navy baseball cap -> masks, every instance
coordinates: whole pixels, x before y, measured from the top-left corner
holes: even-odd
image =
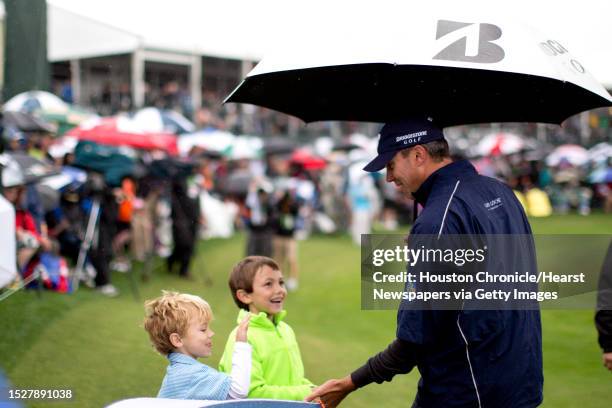
[[[415,118],[386,123],[380,130],[377,150],[378,155],[362,169],[368,172],[377,172],[384,168],[393,158],[397,152],[416,145],[423,144],[436,140],[445,139],[442,130],[434,125],[430,119],[422,119]]]

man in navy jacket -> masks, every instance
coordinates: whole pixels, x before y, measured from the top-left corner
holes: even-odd
[[[416,365],[421,375],[414,407],[537,407],[542,401],[543,380],[540,312],[536,307],[508,307],[497,310],[478,310],[459,307],[454,310],[428,310],[400,307],[398,313],[396,339],[385,350],[370,358],[366,364],[344,378],[327,382],[314,390],[307,400],[320,397],[328,408],[337,406],[347,394],[372,382],[390,381],[396,374],[409,373]],[[448,145],[441,131],[428,119],[411,119],[386,124],[381,130],[377,156],[363,169],[372,172],[387,168],[387,182],[393,182],[402,193],[414,199],[424,208],[411,229],[410,236],[493,235],[531,236],[531,229],[522,207],[509,187],[499,181],[479,175],[469,161],[451,161]],[[535,252],[529,239],[526,244],[522,241],[518,248],[504,248],[504,257],[519,257],[535,273]]]

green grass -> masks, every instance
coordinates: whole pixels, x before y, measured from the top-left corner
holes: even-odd
[[[0,365],[14,385],[23,388],[70,388],[74,390],[75,400],[67,403],[53,402],[52,407],[98,407],[119,399],[140,396],[155,396],[164,374],[166,360],[154,352],[141,325],[144,299],[156,297],[163,288],[199,294],[209,301],[215,313],[213,328],[216,332],[214,354],[205,363],[216,366],[227,336],[235,322],[237,311],[227,288],[227,272],[242,257],[244,245],[243,236],[231,239],[201,242],[193,269],[197,277],[196,281],[186,281],[167,275],[160,262],[150,282],[140,284],[141,300],[135,301],[126,275],[115,273],[113,277],[122,292],[119,298],[109,300],[86,288],[73,295],[66,295],[44,292],[41,297],[31,291],[17,293],[0,303]],[[301,271],[300,290],[289,295],[286,306],[289,313],[287,319],[297,333],[308,377],[316,383],[347,374],[383,348],[393,339],[395,330],[395,311],[360,311],[359,251],[346,236],[329,237],[317,236],[300,243],[299,256]],[[602,366],[593,323],[593,312],[589,310],[556,311],[548,310],[542,312],[544,329],[545,407],[575,406],[578,402],[582,408],[608,406],[612,376]],[[418,373],[414,372],[383,385],[372,385],[351,395],[342,406],[353,407],[409,407],[414,396]],[[535,233],[588,233],[609,234],[612,230],[612,217],[597,214],[588,217],[566,216],[532,220]],[[204,273],[213,278],[212,286],[204,286]],[[28,406],[47,407],[49,402],[37,402]]]

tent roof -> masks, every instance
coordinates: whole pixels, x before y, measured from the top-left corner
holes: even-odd
[[[509,0],[492,2],[488,0],[432,0],[418,4],[393,0],[380,0],[373,2],[366,0],[340,1],[314,0],[305,1],[267,0],[149,0],[145,2],[118,0],[47,0],[50,5],[49,52],[51,61],[88,56],[128,52],[139,47],[146,49],[256,61],[262,58],[270,47],[291,46],[289,33],[299,30],[316,30],[320,27],[333,27],[348,23],[359,26],[379,26],[383,30],[390,16],[418,12],[453,19],[457,14],[467,16],[465,21],[477,21],[475,16],[498,15],[514,17],[539,29],[564,45],[603,84],[612,89],[612,49],[608,43],[612,35],[612,25],[607,20],[612,13],[612,3],[608,0],[582,0],[579,4],[554,0]]]

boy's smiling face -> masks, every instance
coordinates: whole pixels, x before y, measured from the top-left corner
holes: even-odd
[[[284,284],[284,280],[281,271],[272,269],[270,266],[264,265],[256,272],[253,282],[253,291],[250,293],[242,292],[242,302],[248,305],[251,313],[257,314],[261,312],[265,312],[269,318],[279,313],[283,310],[284,302],[287,292]]]
[[[210,356],[212,352],[212,338],[214,334],[209,325],[210,322],[204,322],[196,318],[192,318],[183,336],[178,336],[177,343],[173,342],[178,352],[185,354],[195,359]]]

